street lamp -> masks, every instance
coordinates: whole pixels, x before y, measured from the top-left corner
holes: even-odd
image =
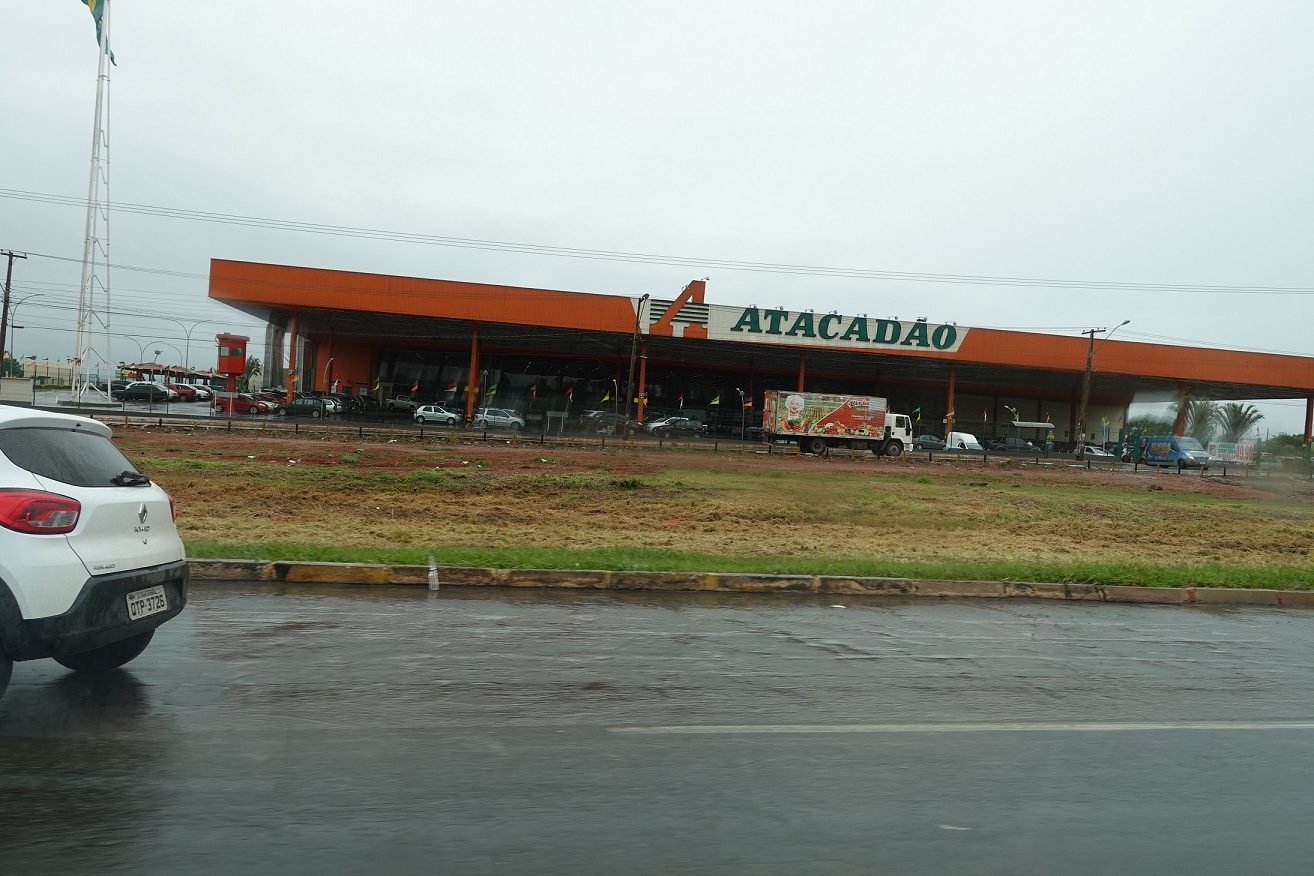
[[[1092,372],[1092,362],[1095,354],[1119,328],[1128,324],[1132,320],[1126,319],[1112,330],[1102,329],[1096,329],[1088,330],[1082,333],[1089,336],[1088,354],[1086,366],[1083,378],[1082,392],[1077,425],[1078,434],[1075,455],[1075,459],[1079,461],[1085,459],[1085,427],[1090,385]],[[1094,344],[1094,335],[1108,331],[1098,348]]]
[[[740,435],[742,443],[746,438],[746,408],[747,404],[746,395],[740,388],[736,387],[736,391],[739,395],[741,400],[740,411],[741,409],[741,431]]]

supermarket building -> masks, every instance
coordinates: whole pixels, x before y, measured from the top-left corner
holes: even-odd
[[[1053,423],[1056,441],[1074,441],[1088,341],[1075,337],[777,308],[729,306],[708,302],[705,282],[693,281],[682,290],[653,290],[652,297],[558,291],[213,259],[208,295],[267,322],[264,362],[265,385],[295,384],[295,388],[390,396],[402,394],[458,406],[469,413],[481,405],[516,410],[526,417],[528,429],[556,428],[555,419],[593,410],[623,409],[627,382],[633,379],[635,403],[645,415],[677,411],[739,421],[741,396],[758,411],[767,388],[884,396],[899,413],[919,411],[923,431],[942,434],[949,426],[983,435],[1004,434],[1002,424],[1015,419]],[[1102,343],[1094,359],[1085,441],[1113,440],[1137,394],[1215,399],[1300,399],[1306,401],[1306,442],[1314,419],[1314,358],[1286,355],[1112,340]]]

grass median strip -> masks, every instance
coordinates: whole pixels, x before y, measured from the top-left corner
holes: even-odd
[[[123,449],[178,500],[179,527],[192,555],[233,558],[424,564],[432,554],[442,564],[498,567],[772,573],[1289,589],[1314,589],[1314,506],[1306,484],[1276,479],[1258,484],[1186,476],[988,467],[764,455],[728,456],[553,450],[496,445],[462,446],[127,430],[118,439]]]

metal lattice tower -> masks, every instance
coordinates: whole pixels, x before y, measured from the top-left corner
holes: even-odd
[[[111,22],[110,0],[104,0],[100,41],[89,187],[76,338],[74,396],[76,402],[81,403],[87,394],[109,396],[109,383],[115,371],[110,354],[110,273],[109,254],[110,232],[109,212],[110,180],[110,78],[111,62],[109,51]]]

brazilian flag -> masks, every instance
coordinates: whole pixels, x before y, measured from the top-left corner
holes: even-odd
[[[708,405],[720,405],[720,398],[718,394]]]
[[[104,43],[102,36],[103,17],[105,6],[105,0],[81,0],[88,7],[96,25],[96,35],[98,45],[103,45],[105,51],[109,54],[111,63],[117,64],[112,51]]]

